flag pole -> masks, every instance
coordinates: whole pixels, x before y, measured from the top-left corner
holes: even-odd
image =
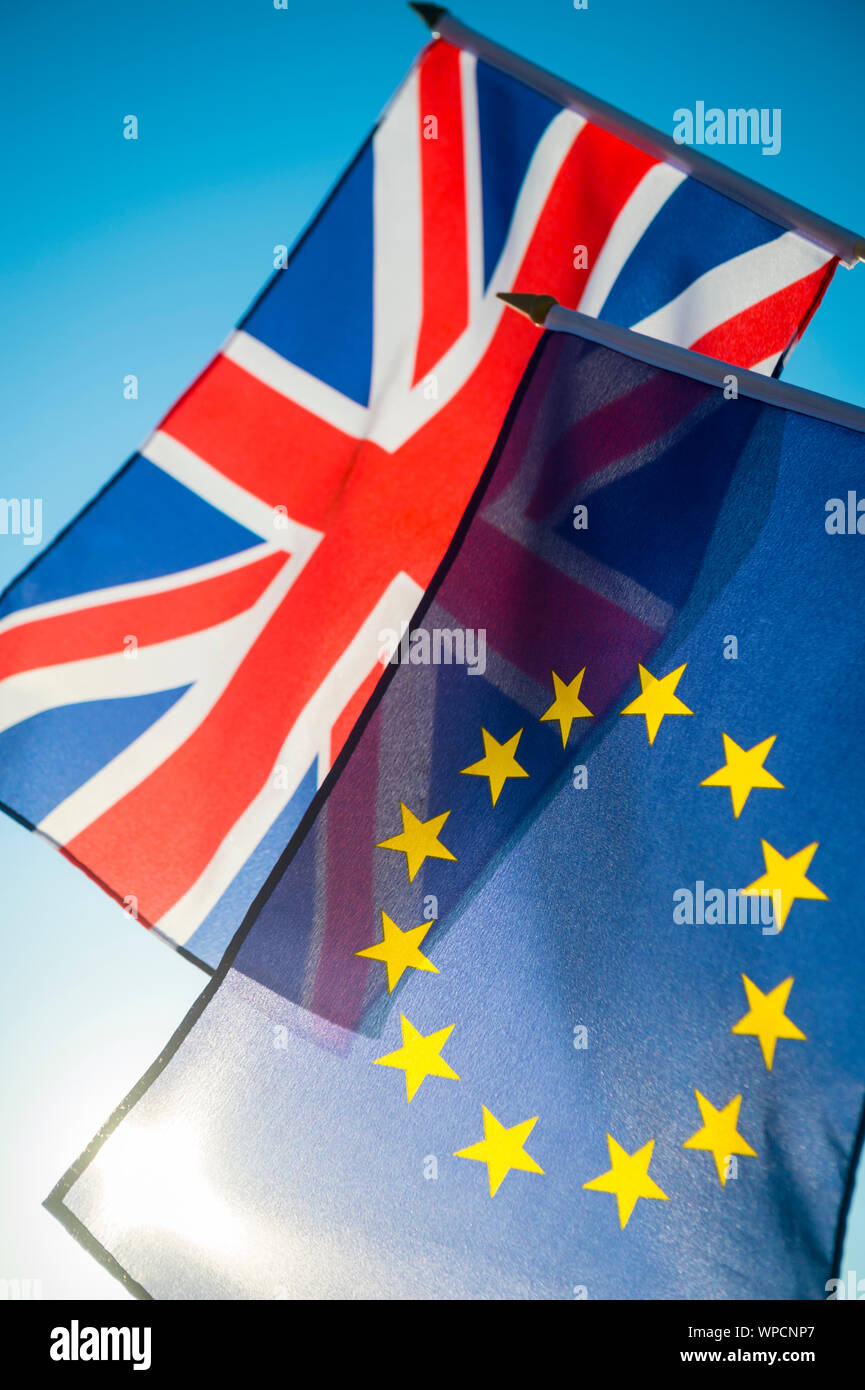
[[[551,295],[499,292],[497,298],[530,319],[535,325],[551,331],[565,332],[593,342],[660,369],[673,371],[717,388],[730,387],[734,378],[736,393],[775,406],[795,411],[865,433],[865,409],[734,365],[563,307]]]
[[[572,110],[655,157],[659,157],[718,192],[734,199],[756,213],[804,236],[839,258],[848,268],[865,259],[865,238],[770,190],[686,144],[679,144],[663,133],[534,64],[462,24],[442,6],[410,2],[410,6],[436,36],[446,39],[522,82],[562,106]]]

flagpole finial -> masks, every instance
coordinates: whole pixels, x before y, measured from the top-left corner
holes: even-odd
[[[865,261],[865,237],[858,239],[854,245],[853,252],[858,261],[861,262]]]
[[[409,7],[415,12],[431,31],[435,31],[437,24],[442,17],[447,14],[447,9],[441,6],[424,3],[414,3],[414,0],[409,0]]]
[[[522,313],[538,326],[543,327],[549,311],[554,307],[558,307],[558,302],[552,295],[540,295],[520,293],[500,292],[496,296],[510,307]]]

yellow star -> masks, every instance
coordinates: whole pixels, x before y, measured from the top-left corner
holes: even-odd
[[[403,829],[401,833],[379,843],[377,847],[403,852],[406,856],[409,881],[413,880],[427,857],[448,860],[456,862],[456,857],[439,841],[438,836],[449,815],[448,811],[425,822],[419,819],[400,801]]]
[[[748,750],[742,749],[729,735],[722,733],[726,761],[725,765],[702,781],[699,785],[726,787],[730,789],[734,817],[738,818],[752,790],[756,788],[783,789],[783,784],[764,768],[763,764],[776,739],[774,734]]]
[[[622,711],[621,715],[644,715],[646,722],[649,744],[653,743],[665,715],[693,715],[692,711],[675,695],[675,689],[686,667],[685,663],[662,678],[656,679],[642,664],[638,664],[642,693]]]
[[[483,1105],[484,1139],[465,1149],[456,1152],[455,1156],[486,1163],[488,1170],[490,1197],[494,1196],[508,1172],[513,1169],[534,1173],[543,1174],[543,1170],[523,1147],[537,1121],[538,1116],[508,1128],[504,1127],[487,1108]]]
[[[485,758],[460,771],[464,775],[483,776],[489,779],[491,799],[494,807],[497,801],[507,779],[527,778],[529,774],[516,762],[515,753],[523,731],[521,728],[507,743],[501,744],[482,727],[481,731],[484,745]]]
[[[683,1143],[683,1147],[712,1152],[721,1184],[725,1186],[727,1161],[731,1155],[757,1156],[755,1152],[737,1131],[738,1119],[742,1096],[737,1094],[722,1110],[718,1110],[696,1089],[695,1093],[703,1122],[703,1127]]]
[[[402,930],[385,912],[381,911],[383,938],[381,943],[356,952],[357,956],[383,961],[387,968],[388,992],[392,992],[405,971],[410,968],[439,974],[436,966],[420,951],[420,945],[433,924],[430,920],[412,929]]]
[[[650,1141],[632,1155],[628,1154],[608,1132],[607,1139],[612,1168],[582,1186],[587,1189],[616,1195],[621,1230],[625,1227],[639,1198],[670,1200],[648,1174],[655,1140]]]
[[[453,1030],[453,1024],[425,1037],[401,1014],[402,1044],[400,1049],[375,1060],[375,1064],[393,1067],[404,1070],[408,1103],[410,1102],[426,1077],[431,1076],[460,1080],[459,1076],[440,1055],[441,1050]]]
[[[562,681],[555,671],[552,672],[555,699],[552,705],[540,718],[541,722],[555,720],[559,721],[563,749],[566,745],[573,719],[593,717],[592,713],[579,698],[579,692],[586,668],[584,666],[569,684]]]
[[[765,995],[744,973],[742,976],[750,1011],[730,1029],[733,1034],[755,1036],[759,1038],[764,1061],[768,1071],[772,1068],[777,1039],[807,1040],[805,1034],[786,1016],[785,1011],[794,980],[791,976]]]
[[[794,901],[799,898],[804,899],[829,901],[827,895],[809,880],[806,875],[818,846],[815,842],[786,859],[766,841],[761,840],[766,872],[741,892],[747,895],[772,894],[779,929],[783,928]]]

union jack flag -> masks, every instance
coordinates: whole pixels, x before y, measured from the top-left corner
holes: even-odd
[[[496,299],[498,290],[548,291],[559,303],[759,371],[773,373],[812,315],[838,261],[830,253],[723,196],[446,41],[437,39],[418,59],[376,128],[289,257],[214,360],[100,494],[0,598],[0,800],[10,814],[51,841],[147,925],[206,965],[214,965],[293,833],[382,673],[379,633],[408,621],[446,549],[487,460],[539,332]]]

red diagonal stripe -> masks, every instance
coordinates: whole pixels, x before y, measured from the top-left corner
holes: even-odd
[[[330,755],[332,764],[341,750],[379,680],[384,669],[376,658],[369,672],[355,692],[347,702],[341,714],[337,717],[331,732],[331,746]]]
[[[224,356],[219,356],[164,420],[161,428],[233,481],[271,506],[284,505],[293,520],[323,531],[351,466],[358,441],[268,386]]]
[[[248,609],[288,560],[285,551],[268,555],[228,573],[142,597],[95,606],[13,627],[0,635],[0,680],[24,670],[88,659],[124,651],[124,638],[133,634],[140,648],[181,637],[218,624]]]
[[[567,429],[546,454],[536,490],[526,514],[538,522],[547,517],[585,480],[611,464],[662,437],[682,422],[690,412],[710,394],[711,388],[693,380],[667,373],[653,372],[648,379],[631,391],[611,401]]]
[[[519,292],[553,294],[564,307],[576,307],[613,224],[638,183],[657,160],[589,122],[578,134],[551,190],[537,230],[512,288]],[[587,269],[574,269],[574,246],[587,247]]]
[[[691,345],[693,350],[749,369],[777,353],[782,353],[801,333],[818,305],[838,263],[835,258],[826,265],[752,306],[709,331]]]
[[[459,50],[444,42],[436,43],[420,68],[419,81],[422,220],[423,314],[416,355],[413,383],[429,372],[468,324],[468,271],[464,142]]]

